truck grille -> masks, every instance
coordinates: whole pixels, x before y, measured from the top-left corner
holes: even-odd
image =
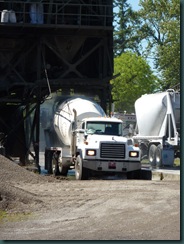
[[[103,158],[119,158],[124,159],[125,157],[125,144],[109,143],[102,143],[101,146],[100,157]]]

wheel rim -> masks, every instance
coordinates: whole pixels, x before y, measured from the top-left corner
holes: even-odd
[[[61,173],[63,168],[62,165],[59,165],[59,173]]]
[[[59,169],[59,173],[63,173],[63,170],[64,168],[62,163],[60,163],[58,169]]]
[[[56,163],[54,161],[56,160],[52,160],[52,170],[54,175],[56,172]]]
[[[162,163],[162,150],[159,145],[158,147],[157,145],[156,156],[156,163],[157,167],[161,167]]]
[[[149,161],[152,166],[155,166],[156,164],[156,147],[157,149],[156,145],[151,145],[149,149]]]
[[[80,159],[81,158],[77,157],[75,165],[75,171],[76,179],[79,179],[80,173]]]

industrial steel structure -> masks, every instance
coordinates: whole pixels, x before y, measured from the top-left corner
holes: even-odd
[[[38,164],[39,158],[39,106],[44,100],[49,98],[50,94],[54,92],[60,91],[62,95],[70,93],[87,95],[91,97],[98,97],[100,104],[106,112],[107,104],[111,104],[111,96],[110,83],[113,73],[113,11],[112,0],[58,0],[38,1],[34,0],[28,1],[7,1],[0,0],[0,12],[1,16],[0,29],[0,134],[1,150],[8,156],[19,156],[23,164],[26,160],[27,155],[30,153],[30,145],[32,142],[35,153],[35,159]],[[27,117],[33,118],[28,120]],[[31,117],[30,114],[35,114]]]

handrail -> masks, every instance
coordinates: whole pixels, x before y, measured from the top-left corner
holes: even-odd
[[[112,5],[102,4],[79,3],[75,3],[75,1],[64,1],[57,3],[54,0],[49,2],[43,1],[41,3],[30,1],[32,2],[14,1],[4,1],[0,0],[0,10],[1,20],[0,25],[5,24],[32,24],[55,25],[68,25],[91,26],[112,26],[113,16],[112,9]]]

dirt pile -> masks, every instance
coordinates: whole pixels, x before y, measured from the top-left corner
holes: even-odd
[[[33,193],[27,192],[19,188],[19,185],[30,183],[34,185],[35,184],[42,183],[42,182],[47,184],[47,183],[51,182],[56,181],[56,179],[50,176],[45,176],[34,173],[22,167],[1,155],[0,156],[0,210],[13,211],[18,211],[24,209],[24,211],[28,211],[30,207],[30,205],[34,205],[38,207],[39,207],[39,202],[41,205],[41,202]]]
[[[125,179],[119,180],[98,180],[77,181],[64,178],[56,179],[55,177],[36,174],[27,170],[5,158],[0,155],[0,239],[5,240],[179,240],[180,236],[180,181],[167,181],[158,179],[153,181],[137,180],[129,180]],[[5,210],[7,213],[1,212],[1,210]]]

